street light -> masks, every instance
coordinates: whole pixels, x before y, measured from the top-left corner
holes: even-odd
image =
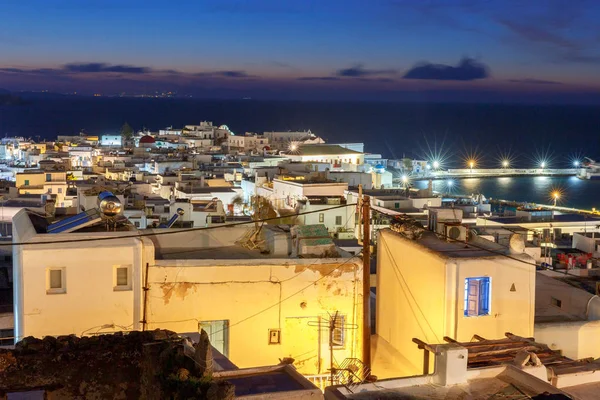
[[[546,163],[545,162],[541,162],[540,167],[541,165],[542,172],[546,166]]]
[[[508,168],[509,164],[509,161],[507,160],[503,160],[502,163],[503,168]]]
[[[554,202],[554,207],[558,206],[557,205],[557,201],[560,197],[560,193],[558,191],[554,191],[552,194],[552,195]]]
[[[580,163],[580,162],[576,160],[576,161],[573,162],[574,167],[577,167],[575,168],[579,167]]]
[[[473,169],[475,165],[475,164],[474,160],[470,160],[469,163],[470,171],[471,175],[473,173]]]

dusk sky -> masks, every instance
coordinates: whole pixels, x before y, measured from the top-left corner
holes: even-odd
[[[532,99],[582,102],[600,97],[600,1],[432,0],[303,0],[299,1],[273,0],[158,1],[0,0],[0,87],[12,90],[46,90],[66,92],[115,94],[121,92],[138,93],[169,89],[202,97],[310,98],[336,99],[453,99]]]

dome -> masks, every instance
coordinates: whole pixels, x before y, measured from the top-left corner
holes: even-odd
[[[155,141],[154,137],[147,135],[146,135],[141,138],[140,139],[139,143],[142,144],[151,144],[155,143]]]

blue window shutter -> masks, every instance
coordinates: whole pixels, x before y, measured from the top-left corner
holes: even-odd
[[[490,302],[490,277],[481,278],[480,282],[479,305],[480,303],[479,311],[479,315],[485,315],[489,314]]]

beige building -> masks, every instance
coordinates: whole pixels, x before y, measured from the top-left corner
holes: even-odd
[[[460,341],[469,341],[475,333],[487,337],[501,337],[506,331],[528,337],[533,336],[535,293],[535,267],[530,256],[520,253],[510,254],[510,258],[502,255],[508,249],[485,240],[475,238],[473,242],[445,241],[432,232],[425,232],[420,239],[411,240],[398,233],[386,229],[379,232],[377,270],[377,334],[403,357],[403,361],[396,364],[399,369],[396,376],[415,374],[421,370],[423,355],[412,342],[413,337],[430,342],[442,342],[445,335]]]
[[[55,196],[56,200],[56,205],[59,207],[68,207],[72,204],[65,204],[65,197],[67,190],[67,180],[65,171],[50,171],[32,170],[30,171],[21,172],[16,174],[16,187],[18,191],[18,194],[46,194]]]
[[[303,374],[325,376],[330,365],[329,332],[325,327],[331,315],[339,314],[333,338],[334,363],[361,356],[362,309],[362,264],[360,259],[340,252],[331,258],[298,252],[301,256],[290,256],[288,251],[268,254],[248,250],[235,244],[248,236],[247,227],[243,226],[177,233],[155,230],[156,236],[140,237],[134,227],[127,223],[120,224],[117,231],[106,231],[105,222],[101,221],[70,233],[49,233],[46,219],[22,209],[13,219],[13,241],[25,244],[14,247],[15,337],[74,334],[83,335],[121,331],[162,328],[181,333],[198,333],[201,328],[209,332],[212,344],[240,367],[273,364],[285,357],[295,358],[295,367]]]
[[[291,161],[306,162],[322,162],[331,164],[335,167],[341,167],[345,164],[352,165],[360,165],[364,163],[364,154],[359,152],[336,145],[322,144],[317,144],[313,145],[298,145],[298,149],[288,149],[287,156]]]

